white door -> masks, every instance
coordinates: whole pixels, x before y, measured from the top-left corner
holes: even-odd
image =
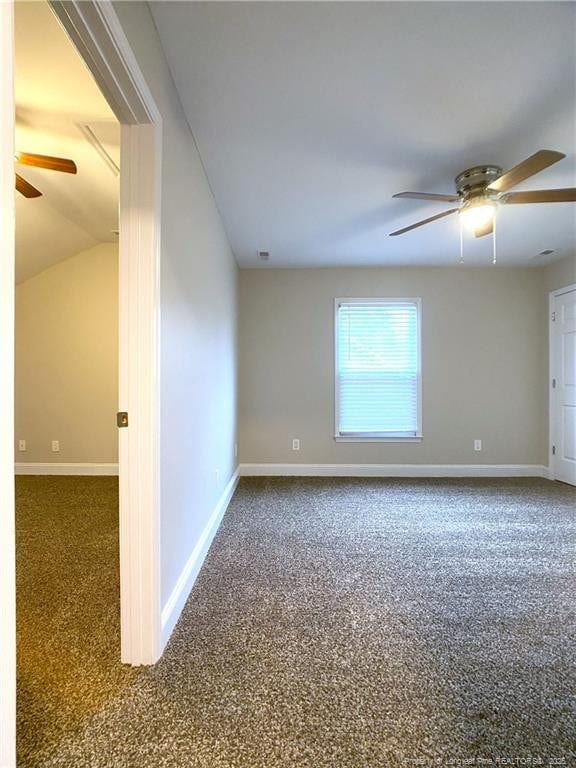
[[[551,357],[552,365],[551,378],[551,407],[552,473],[555,479],[576,485],[576,288],[563,293],[558,292],[553,296],[551,304]]]

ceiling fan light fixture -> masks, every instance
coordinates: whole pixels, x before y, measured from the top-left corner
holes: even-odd
[[[456,195],[451,194],[408,191],[394,194],[393,198],[403,198],[460,203],[460,207],[447,210],[390,233],[390,237],[401,235],[455,213],[461,215],[460,237],[462,242],[462,231],[464,226],[472,232],[477,239],[492,234],[493,248],[493,262],[496,263],[496,210],[500,205],[517,204],[558,203],[576,202],[576,187],[559,189],[549,189],[513,192],[508,192],[522,181],[542,171],[565,157],[563,153],[553,150],[539,150],[531,156],[504,173],[500,166],[491,164],[478,165],[465,170],[455,177]]]
[[[483,199],[470,203],[465,204],[460,210],[459,213],[462,222],[467,229],[473,232],[484,227],[493,221],[497,204],[488,199],[484,198]]]

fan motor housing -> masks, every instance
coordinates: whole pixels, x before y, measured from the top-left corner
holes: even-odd
[[[486,187],[504,173],[500,166],[494,165],[483,165],[472,167],[460,173],[455,179],[455,184],[457,192],[464,202],[471,201],[479,197],[497,197],[497,192],[491,193]]]

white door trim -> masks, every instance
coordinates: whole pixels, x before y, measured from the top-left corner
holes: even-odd
[[[14,472],[14,300],[15,296],[14,255],[15,220],[14,203],[14,106],[13,81],[13,2],[0,2],[0,135],[1,147],[0,170],[0,299],[0,615],[0,764],[3,768],[14,768],[16,764],[16,636],[15,611]]]
[[[553,297],[557,297],[566,293],[576,290],[576,283],[554,290],[549,293],[551,301]]]
[[[128,412],[129,428],[119,430],[120,542],[122,662],[134,664],[148,664],[156,662],[161,653],[159,457],[160,432],[159,327],[159,233],[160,221],[159,168],[155,167],[154,158],[159,158],[161,137],[157,125],[122,125],[121,143],[119,293],[121,297],[119,319],[119,410]]]
[[[119,430],[121,631],[121,657],[123,662],[135,665],[155,663],[161,654],[159,462],[160,398],[159,357],[159,291],[162,129],[161,116],[114,10],[111,0],[48,0],[121,124],[119,291],[119,410],[129,413],[129,428]]]
[[[111,0],[47,0],[83,59],[120,123],[131,125],[153,123],[161,126],[161,116],[116,14]]]
[[[548,336],[549,358],[548,383],[548,421],[549,425],[548,432],[548,476],[551,481],[556,479],[554,464],[554,457],[552,451],[552,447],[555,443],[556,437],[555,433],[554,402],[552,383],[552,372],[556,370],[555,362],[555,346],[553,342],[553,333],[554,329],[552,317],[553,309],[553,303],[555,298],[572,291],[576,290],[576,284],[572,284],[549,292],[548,310],[548,319],[549,331]]]

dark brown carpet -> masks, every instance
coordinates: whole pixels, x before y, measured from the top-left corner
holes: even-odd
[[[16,480],[18,726],[18,765],[41,765],[43,757],[53,751],[63,739],[79,732],[89,718],[119,694],[134,676],[133,670],[119,665],[118,478],[100,477],[52,477],[18,476]]]
[[[165,656],[155,668],[129,672],[118,665],[117,531],[111,480],[22,478],[19,487],[20,687],[20,766],[236,768],[360,768],[417,765],[572,765],[575,757],[574,598],[575,488],[541,480],[242,479]],[[68,587],[63,590],[56,575],[69,565]]]

